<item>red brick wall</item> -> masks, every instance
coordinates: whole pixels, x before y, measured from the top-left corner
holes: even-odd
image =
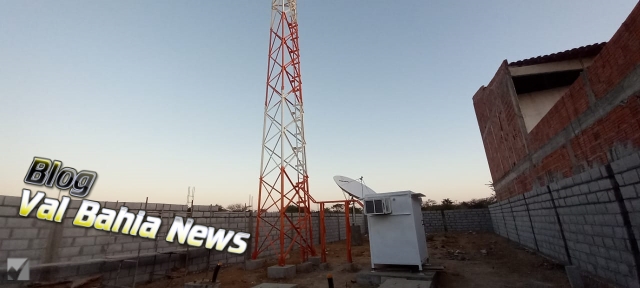
[[[607,163],[607,151],[617,143],[631,142],[636,147],[640,147],[640,126],[638,122],[640,118],[640,106],[637,96],[630,98],[626,105],[617,107],[606,116],[571,140],[571,145],[577,159],[583,160],[590,165],[601,163]]]
[[[615,108],[604,117],[574,137],[566,144],[530,166],[507,183],[502,183],[503,177],[514,168],[514,164],[526,162],[528,152],[532,154],[540,149],[579,116],[585,113],[593,113],[594,108],[590,110],[589,93],[593,93],[596,100],[601,99],[635,68],[640,64],[640,4],[638,4],[620,28],[594,60],[593,64],[587,68],[587,82],[580,78],[573,83],[568,90],[523,140],[517,104],[511,101],[510,78],[506,61],[501,66],[487,88],[482,88],[472,97],[493,181],[500,186],[496,191],[497,197],[501,200],[530,191],[535,183],[546,184],[546,176],[551,173],[564,177],[570,177],[578,165],[592,166],[609,162],[607,154],[611,148],[620,143],[631,143],[636,147],[640,147],[640,94],[630,97],[626,103]]]
[[[528,140],[530,151],[537,151],[554,136],[564,129],[576,118],[587,110],[589,102],[582,78],[578,78],[569,88],[569,89],[556,103],[540,121],[530,132],[528,136]]]
[[[512,83],[506,61],[504,61],[494,77],[487,87],[482,87],[473,98],[474,105],[476,112],[478,123],[480,128],[491,173],[493,179],[499,179],[510,170],[527,154],[524,141],[523,131],[518,114],[519,107],[515,105],[511,87]]]
[[[603,97],[618,83],[619,79],[624,78],[640,61],[640,4],[638,4],[598,56],[594,59],[594,63],[588,68],[589,74],[589,81],[597,98]]]

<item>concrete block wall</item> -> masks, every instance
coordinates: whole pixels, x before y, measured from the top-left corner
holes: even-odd
[[[611,249],[608,259],[613,258],[620,261],[625,264],[617,266],[619,270],[611,269],[619,272],[617,275],[621,274],[630,281],[632,277],[638,278],[638,268],[640,257],[639,253],[632,252],[633,250],[638,251],[640,236],[640,154],[633,154],[619,161],[612,163],[611,170],[615,175],[615,180],[611,183],[618,188],[620,193],[616,193],[618,200],[619,214],[627,217],[619,217],[616,214],[616,223],[622,223],[617,225],[614,233],[618,240],[614,241],[615,249]],[[614,214],[616,208],[611,205],[607,206],[607,214]],[[612,247],[611,241],[607,241],[606,245]],[[623,231],[620,226],[627,227],[626,231]]]
[[[16,197],[8,197],[0,196],[0,203],[6,203],[0,207],[0,267],[6,267],[6,258],[22,258],[27,257],[32,259],[32,263],[38,264],[43,262],[47,258],[45,250],[54,227],[48,223],[32,218],[24,218],[18,216],[18,207],[20,203],[20,199]]]
[[[640,287],[638,279],[640,224],[640,153],[634,153],[607,165],[596,167],[571,177],[560,180],[543,187],[539,187],[531,191],[505,200],[490,206],[491,220],[497,234],[510,239],[559,262],[579,268],[583,276],[621,287]]]
[[[435,211],[423,211],[423,219],[425,227],[426,233],[436,233],[445,231],[444,219],[443,214],[441,210]]]
[[[489,209],[486,208],[482,209],[471,209],[449,210],[440,210],[422,211],[423,217],[423,222],[426,234],[453,231],[494,231],[491,215]]]
[[[233,214],[218,212],[214,206],[200,207],[194,207],[194,212],[187,212],[187,205],[161,204],[148,203],[145,210],[145,203],[129,203],[105,202],[100,206],[116,210],[123,206],[130,208],[129,212],[136,213],[141,209],[147,211],[147,215],[161,217],[163,221],[156,241],[133,236],[73,226],[72,222],[81,201],[73,200],[62,224],[58,224],[59,228],[56,232],[59,239],[56,252],[50,262],[73,262],[94,259],[101,259],[112,256],[133,255],[137,254],[139,248],[141,253],[166,252],[181,249],[186,249],[186,246],[182,246],[177,243],[170,243],[163,240],[171,225],[174,216],[189,217],[194,218],[195,224],[208,225],[218,228],[229,229],[236,231],[247,231],[245,215]],[[211,211],[197,211],[208,209]],[[54,225],[57,223],[49,223]]]
[[[329,214],[325,213],[325,218],[326,238],[325,238],[327,242],[334,242],[346,239],[346,222],[345,215],[341,213],[331,213]],[[361,214],[350,214],[349,221],[351,225],[359,225],[361,234],[365,232],[365,216]],[[315,236],[315,230],[314,233]]]
[[[117,273],[120,280],[118,285],[130,285],[135,277],[137,282],[144,281],[163,276],[150,274],[165,274],[170,268],[181,267],[193,271],[200,271],[219,261],[228,264],[244,262],[251,254],[255,239],[251,239],[245,256],[166,242],[165,238],[175,216],[189,217],[194,219],[195,223],[222,229],[247,232],[254,236],[256,217],[249,212],[218,212],[217,207],[209,205],[194,205],[193,211],[188,211],[186,205],[154,203],[144,203],[100,202],[101,207],[115,209],[125,206],[135,215],[141,208],[150,216],[162,217],[163,221],[156,240],[147,239],[93,229],[73,226],[72,223],[82,200],[72,200],[62,223],[44,221],[35,218],[34,212],[27,218],[17,215],[21,197],[0,196],[0,287],[20,287],[27,284],[7,281],[6,272],[6,258],[11,257],[28,258],[30,262],[32,280],[42,281],[92,275],[96,273],[102,273],[104,283],[113,284]],[[327,243],[346,239],[345,218],[344,213],[325,213]],[[258,243],[264,243],[266,238],[277,239],[276,229],[271,231],[263,221]],[[320,243],[319,222],[319,214],[315,212],[312,216],[313,241],[316,245]],[[118,275],[117,270],[121,259],[135,259],[139,250],[141,255],[137,272],[134,262],[123,262],[122,270]],[[259,255],[266,258],[275,257],[278,246],[274,244]],[[364,220],[363,215],[356,215],[355,223],[363,228]],[[266,213],[266,218],[273,223],[278,215],[277,213]],[[288,215],[295,223],[299,218],[293,214]],[[354,223],[354,215],[350,215],[350,222]],[[290,240],[286,239],[286,245],[290,245]]]
[[[338,239],[343,235],[345,234],[340,227],[340,225],[344,222],[339,220],[342,217],[327,217],[327,214],[325,214],[325,222],[326,238],[328,242],[330,238],[332,240]]]
[[[173,254],[141,255],[137,269],[134,262],[122,262],[117,259],[104,259],[73,262],[65,262],[32,266],[30,270],[30,280],[37,281],[58,280],[92,276],[100,273],[103,278],[103,284],[110,285],[119,285],[123,287],[130,287],[134,281],[138,283],[154,279],[161,279],[174,268],[185,268],[190,272],[202,271],[219,261],[224,261],[224,257],[214,251],[199,248],[190,250],[179,254]],[[5,269],[1,274],[0,287],[25,287],[32,281],[7,281]],[[227,263],[237,263],[242,261],[244,257],[237,257],[233,259],[229,259]]]
[[[536,249],[536,245],[535,237],[533,231],[533,227],[531,224],[531,214],[528,210],[526,204],[526,200],[523,195],[520,195],[508,200],[510,208],[516,229],[516,235],[519,242],[526,246],[530,248]]]
[[[516,226],[513,211],[510,204],[508,200],[503,201],[504,204],[506,204],[502,206],[502,213],[504,217],[507,236],[513,241],[518,241],[517,227]]]
[[[489,210],[487,209],[463,209],[461,210],[445,210],[444,213],[445,224],[447,228],[447,231],[493,231]]]
[[[346,221],[344,213],[325,213],[325,230],[326,232],[325,239],[327,243],[340,241],[346,239]],[[278,235],[276,230],[271,228],[269,224],[261,220],[260,228],[259,245],[261,252],[259,257],[275,257],[279,248]],[[313,243],[317,245],[320,243],[320,217],[318,212],[315,212],[311,215]],[[350,224],[360,225],[361,232],[364,232],[364,222],[365,217],[361,214],[354,215],[353,213],[350,213]],[[277,223],[278,213],[269,212],[264,217],[270,223]],[[300,220],[296,214],[289,214],[290,219],[295,223]],[[291,242],[290,238],[285,236],[285,246],[289,246]],[[248,233],[254,234],[255,227]],[[291,231],[289,236],[293,237],[293,231]],[[273,241],[275,241],[270,247],[269,244]],[[264,237],[260,235],[268,235]]]
[[[102,208],[117,209],[123,206],[129,208],[129,212],[135,214],[141,209],[146,210],[148,216],[162,217],[163,221],[156,240],[146,239],[88,228],[74,227],[72,223],[82,200],[72,200],[62,222],[58,223],[39,220],[32,214],[26,218],[18,215],[20,197],[0,196],[0,284],[4,287],[21,286],[13,282],[7,282],[6,273],[6,258],[11,257],[24,257],[30,260],[31,280],[42,281],[92,275],[96,273],[101,273],[106,284],[113,284],[117,276],[120,280],[116,285],[130,285],[134,279],[138,282],[160,277],[172,268],[177,267],[185,268],[191,271],[200,271],[219,261],[229,264],[243,262],[250,256],[250,252],[243,255],[238,255],[187,246],[168,242],[164,240],[175,216],[194,218],[195,223],[222,229],[247,232],[254,236],[256,217],[249,212],[219,212],[216,207],[209,205],[195,205],[192,211],[188,211],[186,205],[156,203],[122,202],[100,202]],[[492,226],[488,208],[449,211],[423,211],[423,217],[428,233],[445,231],[447,226],[450,231],[487,230]],[[328,243],[346,239],[345,213],[325,213],[326,239]],[[278,238],[278,233],[262,220],[258,244],[265,245]],[[316,246],[320,243],[319,213],[315,212],[311,217],[313,236],[313,241]],[[360,226],[361,232],[365,232],[365,217],[361,214],[356,215],[350,214],[349,222]],[[260,257],[265,258],[275,257],[279,242],[275,241],[273,245],[261,252]],[[122,259],[135,259],[139,251],[141,255],[137,271],[134,262],[123,262],[122,269],[118,274],[117,270]],[[263,216],[271,223],[275,223],[279,213],[268,213]],[[293,223],[299,220],[298,214],[288,214]],[[255,245],[254,238],[250,240],[248,251]],[[290,245],[291,240],[285,237],[285,245]]]
[[[494,204],[496,205],[490,205],[488,211],[489,209],[493,229],[495,233],[503,237],[507,238],[505,222],[503,220],[502,209],[501,204],[499,203]],[[498,219],[502,220],[502,221],[498,221]]]
[[[562,232],[554,204],[547,188],[539,188],[524,194],[527,204],[525,207],[529,212],[531,216],[531,225],[533,229],[535,238],[535,242],[539,251],[546,256],[556,259],[564,263],[568,259],[566,255]]]

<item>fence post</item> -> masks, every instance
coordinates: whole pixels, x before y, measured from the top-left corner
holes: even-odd
[[[530,221],[530,225],[534,242],[536,250],[537,251],[539,252],[540,251],[537,243],[537,239],[535,233],[532,220],[528,207],[527,199],[526,194],[522,194],[524,199],[525,207],[529,221]]]
[[[514,229],[515,227],[517,241],[518,243],[522,243],[520,241],[518,227],[512,205],[511,204],[511,198],[508,198],[507,200],[509,204],[509,208],[511,211],[514,224]]]
[[[500,206],[500,212],[503,220],[503,224],[505,228],[505,230],[506,238],[509,239],[509,234],[508,229],[506,225],[506,219],[504,215],[503,204],[499,204]],[[500,203],[499,201],[498,203]]]
[[[448,232],[447,223],[446,224],[445,210],[440,210],[442,219],[443,226],[444,232]]]
[[[551,189],[549,185],[547,185],[546,188],[547,192],[551,198],[551,202],[558,224],[561,236],[564,246],[567,262],[572,266],[572,262],[565,235],[564,232],[560,216],[559,215]]]
[[[640,248],[634,233],[629,214],[622,195],[619,183],[618,182],[615,177],[615,174],[610,164],[606,164],[605,168],[607,175],[604,176],[610,180],[614,193],[623,221],[627,235],[631,252],[632,252],[636,269],[636,280],[640,279]]]
[[[340,217],[333,217],[336,219],[337,225],[338,237],[338,241],[343,240],[341,239],[341,235],[340,231],[341,233]]]
[[[248,223],[246,225],[247,233],[252,234],[252,232],[254,232],[253,226],[253,222],[252,211],[248,211],[248,221],[244,223]],[[245,255],[245,260],[249,260],[251,258],[252,250],[252,242],[254,241],[247,241],[247,251],[250,253],[244,253]],[[247,217],[246,214],[247,215],[245,211],[245,216],[246,217]]]

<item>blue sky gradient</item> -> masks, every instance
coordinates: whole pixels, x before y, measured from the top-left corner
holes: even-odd
[[[24,187],[56,194],[57,190],[45,190],[22,183],[33,156],[59,159],[66,166],[97,171],[99,177],[89,198],[97,200],[149,202],[185,203],[188,186],[196,186],[195,204],[217,204],[246,203],[251,193],[257,199],[271,1],[4,1],[0,12],[0,194],[18,196]],[[632,0],[590,1],[322,1],[300,0],[298,5],[308,164],[311,194],[318,200],[345,199],[333,181],[332,176],[364,177],[366,184],[378,192],[410,189],[439,201],[445,198],[464,200],[489,196],[490,175],[471,99],[480,86],[488,83],[503,59],[514,61],[609,40],[637,3]]]

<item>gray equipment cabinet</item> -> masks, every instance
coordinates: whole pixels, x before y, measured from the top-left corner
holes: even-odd
[[[426,234],[424,229],[421,208],[423,194],[407,191],[370,194],[364,197],[365,211],[368,226],[372,269],[376,269],[376,265],[418,265],[421,272],[424,264],[428,263],[428,256]]]

